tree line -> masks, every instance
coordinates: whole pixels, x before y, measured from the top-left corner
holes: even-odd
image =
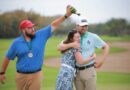
[[[13,38],[18,36],[22,33],[21,32],[19,29],[19,24],[22,20],[27,19],[28,19],[35,23],[36,24],[36,28],[39,29],[48,25],[54,20],[60,16],[61,15],[53,16],[46,16],[42,15],[42,17],[40,14],[33,12],[35,11],[30,11],[26,12],[23,10],[14,10],[16,11],[7,12],[0,14],[0,38]],[[115,36],[119,36],[130,35],[130,23],[126,20],[121,18],[117,19],[114,19],[114,18],[104,23],[92,24],[89,25],[89,31],[99,34],[106,35]],[[66,34],[69,30],[74,29],[75,25],[74,22],[69,19],[68,19],[57,28],[58,29],[55,33],[54,31],[54,35],[62,35]]]

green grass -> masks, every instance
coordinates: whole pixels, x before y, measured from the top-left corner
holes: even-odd
[[[129,87],[130,83],[130,73],[122,73],[106,72],[98,72],[97,75],[97,90],[129,90],[130,86]],[[54,68],[43,66],[43,74],[44,80],[43,78],[42,89],[40,90],[55,90],[55,87],[57,75],[59,71],[59,68]],[[6,83],[4,85],[0,84],[0,90],[16,90],[15,77],[15,62],[11,62],[7,70],[7,74],[6,72],[7,78]]]
[[[98,78],[97,83],[97,90],[129,90],[130,86],[130,73],[114,73],[102,72],[98,72],[97,75]],[[44,81],[42,86],[42,90],[55,90],[55,84],[59,68],[53,68],[44,66],[43,69],[44,78],[43,82]],[[7,78],[6,83],[3,85],[0,84],[0,90],[16,90],[15,79],[15,61],[14,61],[12,62],[11,62],[7,70],[7,74],[6,72]],[[46,49],[45,58],[54,57],[59,57],[60,53],[57,50],[57,46],[63,38],[58,38],[54,37],[50,39],[49,38],[48,44],[47,42]],[[6,52],[11,44],[13,39],[0,39],[0,68],[1,66],[2,60]],[[103,39],[106,41],[124,41],[128,41],[130,40],[129,36],[127,37],[113,37],[103,36]],[[110,52],[110,53],[114,53],[126,51],[127,50],[123,48],[111,47]],[[102,51],[98,50],[96,51],[99,53]]]
[[[98,77],[97,80],[97,89],[100,90],[129,90],[130,88],[129,84],[130,86],[130,75],[129,77],[130,73],[124,73],[126,74],[122,73],[117,73],[103,72],[98,72],[97,77]]]
[[[49,39],[46,45],[45,54],[45,58],[55,57],[59,57],[61,55],[59,51],[57,51],[57,47],[60,42],[65,38],[63,37],[59,38],[55,37],[53,37]],[[1,60],[7,51],[13,40],[14,39],[0,39],[1,46],[0,47],[0,60]],[[119,38],[121,37],[113,37],[103,36],[103,39],[106,41],[113,41],[117,40],[118,41],[122,40],[125,41],[130,40],[128,37],[130,36]],[[111,47],[110,50],[110,55],[112,53],[116,53],[126,51],[126,49],[122,48],[115,47]],[[101,53],[101,49],[97,49],[96,51],[97,53]]]
[[[102,39],[108,42],[118,42],[116,41],[120,42],[119,41],[123,42],[128,41],[130,42],[130,35],[126,36],[117,37],[109,36],[101,36]]]
[[[45,58],[51,57],[55,57],[60,56],[60,52],[57,51],[57,47],[60,42],[65,38],[63,37],[61,38],[53,37],[52,38],[48,40],[46,47],[45,56]],[[116,40],[119,41],[129,41],[130,40],[130,36],[120,37],[116,37],[102,36],[102,38],[106,41],[110,41],[111,43],[111,41],[115,42]],[[127,51],[127,49],[123,48],[114,47],[110,47],[110,54],[115,53],[117,53]],[[96,51],[98,54],[101,53],[102,50],[101,49],[97,49]]]
[[[59,68],[57,68],[45,67],[47,66],[43,67],[44,79],[42,87],[43,85],[42,89],[43,88],[42,90],[55,90],[55,86],[57,77],[59,70]]]
[[[110,54],[123,52],[126,51],[128,50],[124,48],[114,47],[110,47]],[[102,51],[102,49],[96,49],[96,53],[100,54]]]
[[[46,45],[45,54],[45,58],[53,57],[57,57],[60,56],[60,53],[57,49],[57,47],[59,44],[64,38],[64,37],[59,38],[55,37],[53,37],[49,39]]]

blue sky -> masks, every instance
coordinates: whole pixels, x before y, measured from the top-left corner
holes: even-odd
[[[112,18],[124,18],[128,20],[130,20],[130,0],[0,0],[0,13],[7,12],[5,11],[10,11],[18,9],[23,9],[27,11],[32,10],[42,15],[47,15],[51,16],[56,15],[60,15],[58,14],[64,15],[66,6],[69,4],[75,7],[78,11],[80,13],[84,16],[87,17],[89,22],[92,23],[104,22]]]

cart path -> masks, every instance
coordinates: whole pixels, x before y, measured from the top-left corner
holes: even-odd
[[[126,48],[127,50],[128,51],[118,53],[110,54],[101,68],[97,69],[97,71],[113,72],[123,72],[127,73],[129,72],[130,74],[130,42],[114,42],[116,43],[112,43],[108,44],[111,46],[109,47],[113,46],[117,47]],[[51,67],[60,67],[60,57],[56,58],[51,58],[47,60],[45,60],[45,65]],[[97,59],[100,59],[101,55],[97,55]]]

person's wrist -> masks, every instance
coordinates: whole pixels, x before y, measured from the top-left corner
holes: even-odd
[[[4,75],[6,73],[4,72],[0,72],[0,75]]]
[[[68,18],[67,14],[65,14],[64,17],[66,20]]]

